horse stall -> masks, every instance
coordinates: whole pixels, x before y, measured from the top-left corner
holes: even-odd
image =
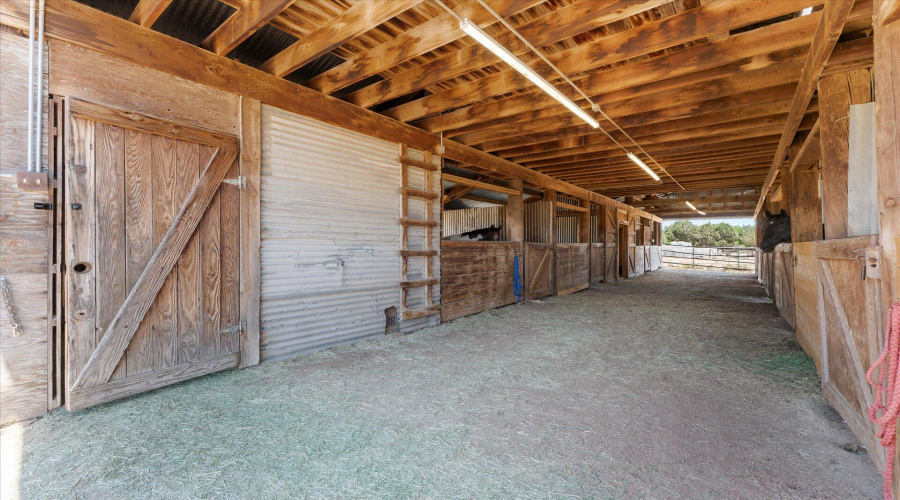
[[[522,299],[522,244],[518,242],[465,242],[444,240],[441,244],[441,321],[448,321],[490,309],[516,303]]]
[[[545,201],[538,201],[525,204],[524,219],[525,282],[525,287],[527,299],[532,300],[554,294],[555,276],[555,248],[552,229],[556,220],[552,211],[552,203]]]

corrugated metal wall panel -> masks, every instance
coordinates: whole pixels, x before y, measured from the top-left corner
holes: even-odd
[[[505,215],[505,206],[491,206],[489,207],[480,207],[467,209],[447,210],[443,212],[442,229],[442,233],[443,237],[452,236],[479,229],[492,227],[505,228],[502,233],[504,241],[506,240]]]
[[[386,308],[400,305],[399,279],[401,262],[399,251],[401,245],[398,146],[264,105],[262,111],[261,232],[261,357],[263,361],[283,358],[340,343],[384,334]]]

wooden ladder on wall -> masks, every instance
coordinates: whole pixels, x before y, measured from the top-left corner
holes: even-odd
[[[434,209],[433,203],[440,198],[440,194],[433,192],[433,172],[439,172],[440,168],[432,163],[432,153],[424,151],[424,161],[408,157],[406,145],[400,145],[401,185],[400,190],[402,203],[400,224],[402,228],[401,256],[402,260],[401,283],[401,298],[402,320],[409,320],[432,315],[439,313],[439,306],[434,304],[433,295],[434,287],[439,281],[434,277],[433,260],[438,254],[432,243],[434,228],[439,227],[439,221],[433,219]],[[408,305],[408,290],[417,287],[425,287],[425,307],[411,310]],[[409,231],[411,227],[424,227],[424,249],[409,249]],[[408,274],[410,259],[424,258],[425,277],[418,280],[410,280]],[[410,219],[409,214],[409,202],[411,198],[424,200],[424,219]],[[422,169],[424,176],[424,188],[420,190],[410,187],[408,168]]]

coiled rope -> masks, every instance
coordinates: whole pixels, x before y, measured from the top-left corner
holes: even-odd
[[[891,306],[889,314],[889,323],[885,334],[883,351],[880,356],[867,371],[866,378],[869,384],[876,389],[876,400],[869,409],[868,415],[871,421],[880,426],[877,434],[887,453],[883,475],[883,495],[886,500],[892,500],[893,471],[897,429],[896,423],[900,409],[900,381],[898,381],[898,364],[900,364],[900,303],[896,303]],[[878,369],[878,382],[873,381],[873,374]]]

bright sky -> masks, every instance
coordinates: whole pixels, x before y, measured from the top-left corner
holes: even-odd
[[[699,226],[709,222],[715,224],[724,222],[736,226],[740,226],[753,225],[754,223],[753,219],[748,217],[749,218],[726,218],[704,219],[688,219],[694,224]],[[676,220],[663,220],[663,228],[666,228],[678,221]]]

